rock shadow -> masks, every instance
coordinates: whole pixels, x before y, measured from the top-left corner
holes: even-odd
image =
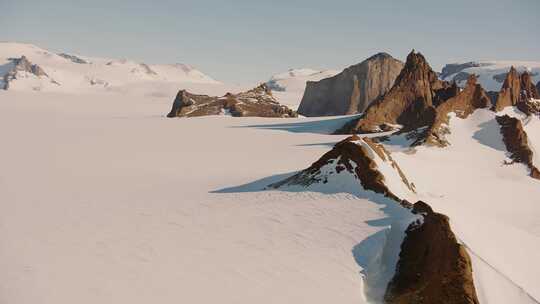
[[[350,115],[348,116],[340,116],[333,118],[322,118],[318,120],[314,120],[295,122],[288,123],[268,124],[263,124],[242,126],[238,126],[238,128],[253,128],[275,130],[280,130],[295,133],[305,133],[328,134],[333,134],[336,130],[340,128],[348,122],[358,117],[360,115]]]
[[[473,134],[473,138],[477,141],[482,144],[498,151],[506,152],[506,148],[503,142],[502,137],[500,133],[500,126],[495,119],[492,119],[479,125],[480,129]]]

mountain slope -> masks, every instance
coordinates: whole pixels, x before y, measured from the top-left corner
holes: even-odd
[[[187,65],[182,64],[162,65],[154,65],[124,60],[118,60],[102,58],[94,58],[72,55],[63,53],[58,54],[27,44],[0,42],[0,78],[5,79],[5,75],[12,71],[14,64],[23,58],[44,72],[39,75],[22,70],[13,72],[9,79],[8,89],[13,90],[31,90],[73,92],[80,93],[84,91],[112,91],[121,90],[125,87],[146,84],[172,84],[187,83],[216,85],[220,83],[201,72]]]

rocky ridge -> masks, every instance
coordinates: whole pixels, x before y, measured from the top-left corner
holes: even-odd
[[[361,113],[374,100],[388,91],[393,84],[403,66],[402,62],[385,53],[379,53],[367,59],[360,63],[347,68],[337,75],[317,81],[308,81],[303,97],[297,113],[307,116],[325,116],[351,114]]]
[[[414,184],[410,183],[397,164],[391,157],[389,152],[380,144],[374,142],[367,137],[361,138],[355,135],[353,135],[336,144],[333,149],[325,154],[308,168],[284,180],[269,186],[271,188],[280,188],[290,186],[298,186],[307,187],[319,183],[327,184],[332,176],[343,174],[349,174],[362,185],[363,188],[381,194],[406,205],[409,204],[401,198],[404,191],[414,193]],[[397,193],[397,189],[391,190],[389,184],[396,184],[397,182],[401,187]],[[386,177],[381,170],[385,166],[387,174]],[[388,179],[395,177],[393,181]]]
[[[9,85],[11,81],[15,80],[20,77],[20,73],[26,73],[31,74],[38,77],[44,77],[48,78],[49,77],[45,71],[41,67],[36,64],[32,64],[27,58],[27,57],[23,55],[19,58],[9,58],[10,63],[11,67],[8,71],[3,77],[2,81],[3,85],[2,89],[6,90],[9,89]],[[54,80],[50,81],[57,84]]]
[[[500,132],[503,137],[503,141],[507,150],[510,154],[510,158],[512,159],[512,163],[516,162],[525,164],[530,170],[530,176],[536,179],[540,179],[540,170],[537,169],[533,163],[533,152],[529,145],[527,133],[526,133],[520,120],[516,118],[506,115],[498,116],[495,118],[501,127]]]
[[[420,201],[413,205],[403,197],[404,191],[412,194],[415,190],[414,185],[409,182],[389,152],[381,145],[368,138],[354,135],[336,144],[334,148],[325,154],[308,168],[282,181],[268,186],[268,188],[284,189],[288,187],[307,187],[332,183],[343,183],[343,180],[337,180],[335,176],[344,175],[351,176],[356,182],[347,186],[380,193],[421,218],[414,217],[411,223],[405,226],[404,237],[398,254],[390,243],[384,244],[383,253],[399,255],[394,273],[384,293],[384,303],[450,303],[477,304],[478,302],[474,285],[471,260],[464,246],[460,244],[451,229],[448,217],[433,211],[429,205]],[[390,179],[393,174],[401,179],[396,184],[396,179]],[[392,231],[400,228],[392,226]]]
[[[237,117],[255,116],[264,117],[297,117],[296,112],[281,104],[273,97],[271,91],[266,84],[261,84],[260,86],[248,91],[236,94],[228,93],[221,97],[202,95],[198,95],[190,93],[185,90],[180,90],[175,99],[171,110],[166,117],[191,117],[211,115],[229,115]]]
[[[412,208],[413,213],[422,215],[423,219],[419,222],[414,222],[405,230],[405,237],[402,243],[395,274],[388,285],[384,299],[387,304],[429,303],[466,304],[479,304],[473,280],[471,260],[464,246],[460,244],[451,229],[448,216],[434,212],[431,207],[422,201],[418,201]]]
[[[440,146],[447,146],[449,143],[444,136],[451,131],[447,128],[449,121],[449,115],[451,112],[455,113],[457,117],[464,119],[471,114],[477,109],[482,108],[489,108],[491,105],[491,101],[489,97],[483,89],[477,82],[477,79],[475,75],[469,75],[466,87],[454,96],[450,98],[437,107],[436,110],[435,118],[424,134],[420,137],[416,143],[417,144],[425,142],[428,144]]]

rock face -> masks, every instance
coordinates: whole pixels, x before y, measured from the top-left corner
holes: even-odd
[[[403,199],[401,194],[402,190],[414,192],[414,185],[409,182],[397,164],[391,157],[389,152],[385,150],[383,146],[374,142],[367,137],[363,138],[353,135],[336,144],[333,149],[325,154],[308,168],[282,181],[268,186],[271,188],[279,188],[285,186],[301,186],[306,187],[318,183],[326,184],[332,176],[343,174],[350,174],[357,180],[364,189],[373,191],[384,195],[400,203],[407,204]],[[391,190],[389,188],[392,176],[388,176],[389,172],[394,176],[401,189],[397,189],[395,181],[394,184],[395,189]],[[385,164],[387,167],[387,176],[383,175],[380,168]]]
[[[17,78],[17,74],[20,72],[25,72],[34,75],[38,77],[48,77],[47,73],[39,66],[30,62],[25,56],[18,58],[11,58],[8,60],[12,63],[12,68],[4,75],[3,80],[3,89],[5,90],[9,89],[9,83]]]
[[[464,247],[457,240],[450,227],[448,216],[433,212],[430,206],[420,201],[414,204],[413,213],[423,214],[423,222],[411,224],[407,229],[405,238],[402,244],[395,275],[389,283],[385,296],[385,303],[394,304],[424,303],[461,304],[479,304],[473,282],[471,260]]]
[[[540,80],[536,85],[537,90],[540,94]]]
[[[271,92],[265,84],[261,85],[249,91],[236,94],[227,93],[224,97],[213,97],[205,95],[198,95],[192,94],[184,90],[179,91],[173,103],[172,109],[166,117],[189,117],[226,114],[239,117],[246,116],[273,117],[297,117],[296,112],[285,106],[279,104],[273,96]]]
[[[532,98],[538,99],[540,97],[537,89],[532,82],[531,75],[527,72],[525,72],[520,75],[513,66],[506,76],[502,88],[498,95],[495,107],[495,111],[500,111],[506,107],[511,106],[515,106],[521,103],[527,103]]]
[[[404,130],[412,130],[422,126],[429,125],[433,123],[436,113],[434,108],[447,99],[457,94],[457,87],[451,85],[438,79],[437,75],[431,68],[422,54],[413,51],[408,56],[404,67],[401,71],[390,91],[370,104],[362,117],[347,124],[340,130],[336,133],[356,133],[375,132],[388,129],[395,125],[401,125]]]
[[[475,75],[470,75],[467,81],[466,87],[455,96],[445,101],[436,108],[436,113],[435,118],[431,126],[427,130],[425,135],[425,142],[432,145],[445,146],[449,144],[445,138],[445,134],[449,133],[447,126],[449,122],[449,113],[454,112],[459,118],[465,118],[477,109],[482,108],[489,108],[491,105],[491,101],[489,97],[483,89],[477,82],[477,79]]]
[[[351,114],[363,112],[371,102],[388,91],[393,84],[396,78],[403,67],[402,62],[385,53],[379,53],[356,65],[349,67],[342,72],[332,77],[324,79],[314,82],[308,81],[301,103],[298,110],[298,113],[305,116],[325,116]]]
[[[500,131],[503,137],[503,141],[505,144],[506,148],[511,155],[512,162],[524,163],[530,170],[530,176],[536,179],[540,179],[540,171],[533,165],[533,152],[529,146],[527,134],[524,130],[521,121],[518,119],[505,115],[503,116],[497,116],[496,119],[501,127]]]

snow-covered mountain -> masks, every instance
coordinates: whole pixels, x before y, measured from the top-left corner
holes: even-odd
[[[499,91],[504,81],[506,75],[512,66],[520,73],[527,71],[530,73],[535,83],[540,82],[540,62],[532,61],[473,61],[469,62],[448,64],[443,67],[440,77],[443,80],[450,81],[455,80],[459,86],[464,87],[469,74],[477,74],[479,82],[486,91]]]
[[[185,83],[198,84],[221,84],[197,69],[185,64],[148,64],[136,62],[125,59],[117,59],[97,58],[61,53],[57,54],[30,44],[6,42],[0,42],[0,88],[15,90],[57,91],[66,92],[101,91],[120,91],[125,90],[129,87],[154,86]]]
[[[305,90],[307,81],[318,81],[325,78],[331,77],[341,72],[337,70],[316,70],[308,68],[300,68],[298,69],[291,69],[286,72],[280,73],[273,76],[266,83],[280,101],[282,103],[296,110],[300,103]]]

